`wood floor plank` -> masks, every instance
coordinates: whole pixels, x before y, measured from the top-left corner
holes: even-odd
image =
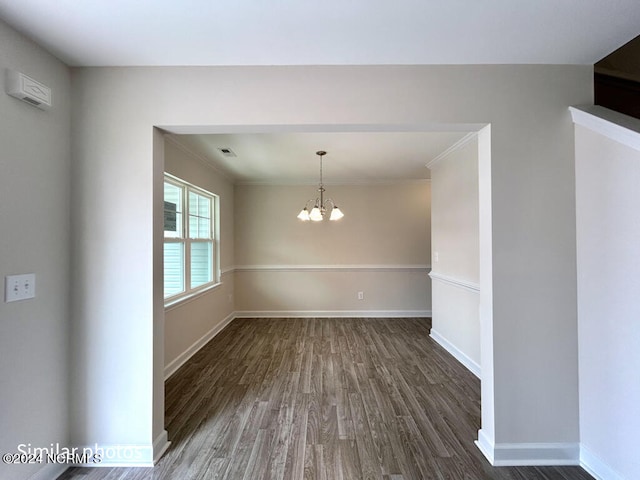
[[[355,440],[354,431],[348,397],[349,394],[347,388],[340,388],[337,392],[336,397],[337,401],[336,405],[338,433],[340,440]]]
[[[309,401],[309,394],[301,393],[296,401],[294,412],[294,417],[291,432],[292,438],[289,444],[286,461],[284,478],[295,480],[302,480],[304,476],[306,456],[306,447],[307,425],[308,415],[307,408]]]
[[[363,407],[371,434],[371,438],[375,455],[383,475],[387,475],[400,472],[401,471],[391,449],[389,447],[389,437],[387,433],[389,429],[389,424],[395,421],[395,417],[389,415],[390,410],[385,411],[377,407],[376,395],[372,386],[373,379],[370,378],[365,387],[362,388]]]
[[[382,474],[382,470],[378,460],[371,435],[371,431],[366,416],[362,400],[361,395],[357,393],[349,393],[349,401],[354,427],[358,457],[360,461],[360,477],[364,480],[379,480]]]
[[[285,473],[286,461],[290,443],[295,405],[295,400],[289,405],[283,405],[279,410],[279,414],[277,418],[277,424],[273,436],[272,449],[268,460],[268,464],[265,470],[267,478],[274,480],[283,480]],[[299,376],[299,373],[291,373],[292,376]]]
[[[172,445],[154,468],[72,468],[58,477],[62,480],[360,480],[588,480],[592,478],[580,467],[491,467],[474,444],[480,424],[480,381],[429,337],[430,319],[327,318],[236,319],[199,351],[165,383],[165,423]]]
[[[344,478],[349,480],[354,479],[360,479],[362,478],[360,462],[357,449],[356,439],[338,440],[338,450],[340,457],[340,461],[343,471]]]

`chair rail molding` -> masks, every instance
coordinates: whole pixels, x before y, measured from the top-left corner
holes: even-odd
[[[479,293],[480,291],[480,286],[478,283],[472,282],[441,274],[437,272],[432,271],[427,275],[433,280],[439,281],[471,291]]]

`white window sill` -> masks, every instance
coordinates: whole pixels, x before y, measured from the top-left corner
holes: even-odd
[[[196,299],[216,289],[222,285],[221,281],[217,282],[219,283],[215,283],[176,298],[172,298],[165,302],[164,306],[166,311],[171,310]]]

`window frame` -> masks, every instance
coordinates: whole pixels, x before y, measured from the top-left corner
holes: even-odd
[[[183,245],[182,267],[183,271],[183,291],[164,298],[165,267],[163,253],[163,295],[165,307],[174,305],[218,286],[221,282],[219,238],[220,233],[219,196],[198,186],[184,180],[169,173],[164,172],[163,193],[165,182],[181,189],[181,197],[182,207],[180,224],[175,227],[180,231],[180,235],[173,237],[166,237],[163,230],[163,246],[168,243],[179,243]],[[191,238],[189,230],[189,195],[190,191],[210,200],[211,204],[210,211],[210,238]],[[212,280],[191,289],[191,252],[193,243],[207,243],[211,242],[211,268]]]

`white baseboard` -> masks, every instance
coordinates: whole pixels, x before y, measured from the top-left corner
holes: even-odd
[[[487,459],[491,465],[495,464],[493,455],[494,449],[494,444],[481,428],[478,432],[478,440],[474,442],[479,449]]]
[[[70,466],[66,464],[47,464],[39,470],[28,479],[31,480],[47,480],[56,479],[64,473]]]
[[[231,313],[220,323],[214,327],[194,343],[186,350],[171,362],[165,366],[164,373],[164,377],[165,381],[185,363],[199,350],[214,337],[236,317],[234,313]]]
[[[509,443],[495,444],[480,430],[478,439],[475,443],[492,466],[573,466],[580,465],[580,443]]]
[[[323,318],[328,317],[351,318],[422,318],[431,317],[431,310],[405,310],[383,311],[357,310],[349,311],[345,310],[329,311],[305,311],[307,310],[297,311],[287,310],[285,311],[239,311],[235,312],[235,318]]]
[[[481,379],[481,367],[473,360],[449,341],[432,328],[431,330],[430,337],[439,344],[461,363],[477,377]]]
[[[169,447],[171,443],[168,439],[168,434],[166,430],[163,430],[153,443],[153,464],[155,465],[166,451]]]
[[[606,463],[597,456],[582,444],[580,450],[580,466],[597,480],[626,480]]]

